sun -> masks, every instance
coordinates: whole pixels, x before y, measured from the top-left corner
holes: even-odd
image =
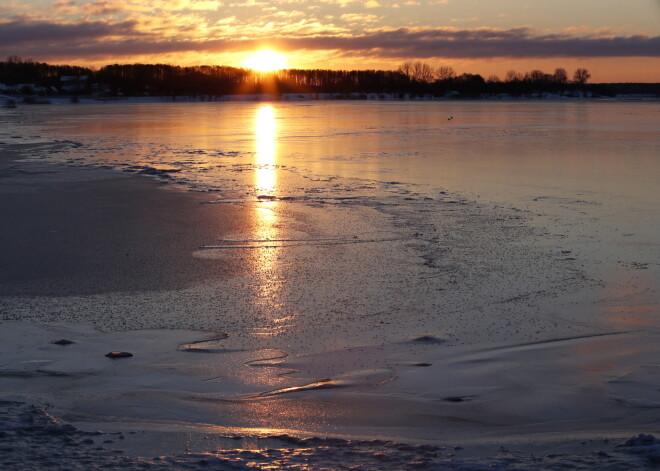
[[[261,50],[247,57],[242,63],[243,67],[262,72],[269,72],[288,68],[285,56],[283,54],[269,50]]]

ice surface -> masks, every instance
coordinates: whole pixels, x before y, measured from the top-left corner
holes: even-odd
[[[251,216],[246,231],[196,243],[188,249],[194,258],[240,260],[247,269],[240,276],[178,290],[62,297],[3,296],[0,308],[4,321],[1,376],[3,391],[27,399],[52,401],[55,415],[69,419],[80,428],[137,426],[161,437],[144,440],[147,448],[174,431],[193,430],[198,454],[181,452],[159,464],[163,468],[205,465],[321,467],[328,461],[372,468],[485,469],[625,469],[655,461],[654,444],[619,447],[594,440],[657,431],[658,298],[657,189],[657,104],[407,103],[273,105],[278,127],[277,139],[265,146],[253,124],[259,104],[230,103],[50,108],[37,117],[26,110],[12,110],[0,141],[25,150],[27,160],[52,162],[68,170],[38,175],[42,180],[109,178],[107,168],[157,179],[170,186],[208,193],[208,203],[234,205]],[[247,452],[218,436],[264,439],[263,449]],[[0,191],[15,191],[32,177],[16,166]],[[113,361],[102,356],[113,349],[131,351],[135,357]],[[500,443],[508,450],[479,457],[484,443]],[[426,439],[436,448],[458,443],[470,451],[422,448]],[[349,441],[349,437],[385,437],[385,442]],[[64,347],[49,343],[61,337],[77,342]],[[300,437],[337,435],[336,442]],[[548,443],[576,445],[568,451]],[[448,128],[446,114],[457,117]]]

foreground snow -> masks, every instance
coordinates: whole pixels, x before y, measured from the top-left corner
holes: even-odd
[[[660,441],[649,435],[640,435],[621,442],[597,441],[582,442],[582,453],[562,453],[539,456],[501,447],[498,453],[486,457],[464,458],[470,452],[458,445],[452,446],[401,443],[378,440],[346,440],[334,438],[298,438],[287,435],[254,437],[248,442],[247,437],[231,436],[238,447],[232,449],[220,449],[207,453],[190,452],[168,456],[151,457],[125,453],[122,449],[140,434],[134,431],[126,432],[84,431],[62,422],[50,415],[45,407],[13,401],[0,401],[0,464],[4,469],[27,470],[67,469],[76,470],[102,469],[106,470],[129,469],[169,470],[174,469],[233,469],[238,470],[283,469],[301,470],[368,469],[392,470],[409,469],[436,470],[581,470],[585,469],[622,470],[651,468],[660,464]]]

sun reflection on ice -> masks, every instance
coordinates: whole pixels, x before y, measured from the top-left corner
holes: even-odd
[[[265,195],[272,196],[276,189],[277,184],[276,165],[276,126],[275,113],[273,107],[269,105],[264,105],[258,108],[255,123],[256,177],[255,185],[259,195]]]
[[[277,240],[280,236],[280,223],[277,210],[279,203],[274,198],[277,192],[277,186],[276,143],[277,131],[275,111],[271,105],[262,105],[257,110],[254,127],[255,151],[255,188],[260,201],[254,209],[255,240],[264,241]],[[257,303],[272,306],[277,303],[280,282],[277,270],[278,255],[279,249],[270,247],[263,247],[255,251],[255,266],[260,284],[258,290]]]

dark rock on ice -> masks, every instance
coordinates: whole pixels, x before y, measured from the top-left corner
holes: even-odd
[[[471,398],[473,396],[451,396],[443,398],[444,401],[451,402],[463,402]]]
[[[65,339],[61,339],[56,341],[50,342],[53,344],[65,346],[65,345],[69,345],[74,343],[76,342]]]
[[[423,343],[442,343],[446,341],[446,340],[438,336],[434,335],[426,334],[428,335],[420,335],[413,338],[413,341]]]
[[[115,359],[118,358],[126,358],[131,357],[134,355],[133,354],[129,352],[119,351],[113,351],[108,353],[104,356]]]

